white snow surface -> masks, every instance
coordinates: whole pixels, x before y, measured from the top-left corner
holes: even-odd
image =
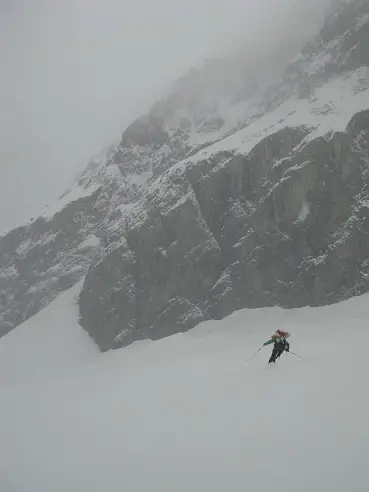
[[[42,211],[41,216],[47,219],[51,219],[69,204],[82,198],[88,197],[94,193],[99,187],[98,183],[86,188],[77,185],[73,185],[67,192],[60,197],[54,202],[46,206]]]
[[[40,384],[62,378],[68,373],[69,377],[74,374],[74,367],[90,361],[92,357],[99,353],[87,334],[78,323],[78,313],[77,298],[82,286],[81,280],[72,288],[60,295],[48,306],[0,340],[0,385],[1,389],[7,389],[9,385],[26,385],[35,383]],[[0,477],[0,490],[2,490]]]
[[[100,244],[100,240],[96,235],[92,234],[82,242],[78,247],[78,249],[84,248],[87,247],[98,247]]]
[[[99,354],[93,343],[78,325],[75,299],[79,286],[60,296],[48,307],[0,340],[0,492],[134,492],[245,492],[348,492],[367,492],[369,488],[369,445],[367,367],[369,296],[365,295],[330,307],[283,310],[278,308],[238,311],[221,321],[204,322],[191,331],[155,342],[142,341],[120,350]],[[287,329],[291,334],[291,349],[308,360],[301,360],[292,355],[285,355],[274,365],[266,365],[271,349],[267,346],[248,363],[247,360],[277,328]]]
[[[211,155],[223,150],[235,150],[242,154],[247,154],[259,141],[285,127],[293,127],[304,126],[309,127],[313,130],[309,137],[310,140],[334,132],[344,132],[351,118],[358,112],[369,108],[369,67],[363,67],[346,75],[334,78],[321,87],[315,89],[312,97],[303,99],[293,96],[273,110],[254,120],[250,125],[226,138],[195,154],[186,162],[197,162]]]

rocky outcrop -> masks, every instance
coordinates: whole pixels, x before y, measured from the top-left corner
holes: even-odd
[[[99,240],[98,222],[103,216],[94,208],[99,191],[90,196],[76,201],[68,205],[51,219],[41,217],[26,226],[15,229],[0,239],[0,335],[5,334],[19,324],[33,315],[55,298],[57,294],[71,287],[77,282],[84,277],[98,248]]]
[[[96,256],[85,279],[84,288],[80,296],[80,311],[82,326],[84,326],[92,338],[98,343],[102,350],[110,348],[112,343],[120,343],[127,344],[135,340],[132,335],[136,324],[136,263],[134,255],[123,240],[120,245],[115,247],[102,261],[99,255]],[[136,340],[140,336],[136,333]]]
[[[193,327],[198,321],[207,318],[199,304],[207,302],[208,293],[225,267],[223,256],[218,244],[201,213],[199,205],[183,170],[169,172],[160,181],[160,200],[155,208],[156,189],[149,189],[146,199],[146,205],[151,212],[146,219],[125,231],[127,244],[124,248],[124,255],[130,258],[129,265],[125,266],[127,261],[115,261],[122,251],[122,245],[103,253],[96,266],[91,266],[80,297],[81,323],[89,332],[96,330],[105,339],[100,343],[101,348],[124,345],[135,339],[146,338],[155,338],[173,332],[173,322],[179,331]],[[110,299],[101,293],[101,285],[106,285],[114,299],[119,299],[119,304],[112,304]],[[105,320],[113,312],[116,323],[104,323],[106,331],[101,331],[101,319]],[[179,204],[173,193],[174,182],[182,198]],[[114,341],[110,329],[114,325],[119,327],[118,333],[114,328]],[[162,205],[166,201],[167,210],[162,214]],[[119,265],[118,270],[109,267],[109,265]],[[122,300],[127,298],[127,306]]]
[[[123,254],[131,260],[119,260],[122,247],[106,252],[96,266],[91,266],[80,299],[82,325],[89,329],[93,324],[103,341],[100,345],[102,349],[118,347],[142,338],[156,338],[189,329],[203,319],[220,318],[241,307],[322,305],[342,299],[367,289],[365,279],[369,256],[369,179],[369,111],[363,111],[351,120],[345,133],[337,133],[327,138],[310,139],[307,128],[285,129],[264,139],[246,156],[222,153],[188,167],[184,166],[169,171],[147,191],[138,208],[132,212],[131,221],[124,233],[127,241]],[[104,284],[112,290],[115,303],[100,293]],[[106,322],[113,312],[114,322]]]
[[[369,41],[369,4],[367,0],[354,0],[350,1],[342,0],[332,1],[333,5],[321,29],[305,46],[287,69],[277,90],[273,89],[268,100],[267,107],[278,105],[282,101],[289,98],[294,93],[300,98],[314,97],[314,90],[332,78],[369,66],[369,52],[367,48]],[[367,71],[363,71],[362,77],[365,86],[369,80]]]

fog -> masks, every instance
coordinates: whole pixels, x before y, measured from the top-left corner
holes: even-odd
[[[25,221],[47,203],[63,192],[78,171],[84,167],[91,156],[118,138],[131,120],[148,109],[173,80],[204,57],[226,55],[243,50],[262,55],[264,51],[283,38],[294,42],[313,30],[322,16],[326,2],[319,0],[303,1],[297,0],[147,0],[0,0],[0,53],[1,69],[0,94],[0,233]]]

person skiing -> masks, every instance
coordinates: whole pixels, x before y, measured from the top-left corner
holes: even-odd
[[[264,347],[274,342],[274,345],[272,353],[268,363],[276,362],[276,359],[278,359],[284,351],[289,352],[290,348],[290,344],[287,340],[290,336],[289,332],[277,330],[271,337],[268,341],[263,344]]]

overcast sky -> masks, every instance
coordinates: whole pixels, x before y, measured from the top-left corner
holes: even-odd
[[[26,220],[44,205],[63,192],[72,180],[74,174],[83,168],[91,156],[118,138],[133,118],[146,111],[171,82],[203,57],[228,53],[246,42],[256,47],[268,43],[288,30],[298,31],[305,16],[298,5],[305,4],[304,12],[320,4],[317,0],[304,1],[300,0],[0,0],[0,233]]]

